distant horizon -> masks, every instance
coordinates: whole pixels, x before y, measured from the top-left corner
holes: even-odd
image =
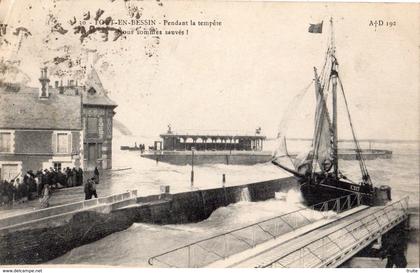
[[[356,139],[360,142],[385,142],[383,143],[390,142],[399,142],[403,143],[414,142],[419,142],[420,144],[420,139],[399,139],[395,138],[391,139],[382,138],[384,139],[378,138],[360,138]],[[154,138],[158,139],[160,134],[155,135],[135,134],[124,134],[119,130],[114,127],[114,131],[115,129],[121,133],[121,134],[117,136],[136,137],[150,138]],[[311,141],[312,139],[313,138],[305,137],[300,138],[294,137],[289,137],[291,138],[286,138],[287,140],[294,141]],[[278,138],[274,137],[268,136],[262,133],[261,135],[266,136],[266,141],[273,141],[277,139]],[[337,141],[342,142],[353,142],[353,139],[349,139],[347,138],[345,139],[340,139]],[[218,131],[216,130],[210,130],[216,132]],[[161,133],[166,133],[162,131]],[[223,130],[220,131],[223,132]]]

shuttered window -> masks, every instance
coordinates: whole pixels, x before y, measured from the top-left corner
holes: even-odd
[[[68,153],[68,135],[65,133],[58,133],[57,136],[57,153]]]
[[[97,134],[98,132],[98,119],[95,117],[88,117],[87,120],[87,133],[90,134]]]
[[[98,158],[102,158],[102,143],[98,143],[97,146],[97,156]]]
[[[0,132],[0,152],[7,152],[5,153],[11,152],[11,138],[12,134],[10,133],[6,133],[2,132],[1,134]]]

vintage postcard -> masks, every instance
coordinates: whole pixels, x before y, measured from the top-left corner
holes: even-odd
[[[350,3],[316,2],[117,0],[0,0],[0,267],[7,273],[27,265],[34,272],[66,267],[209,268],[413,268],[411,272],[417,272],[419,265],[419,173],[420,7],[418,3]]]

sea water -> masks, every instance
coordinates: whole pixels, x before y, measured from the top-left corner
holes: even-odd
[[[279,192],[275,194],[276,198],[261,202],[250,202],[245,189],[241,201],[215,210],[208,219],[198,223],[175,225],[159,225],[136,223],[126,230],[112,234],[98,241],[76,248],[64,255],[51,261],[54,264],[84,264],[134,266],[148,266],[147,261],[150,257],[174,248],[230,230],[302,208],[304,208],[301,195],[298,191]],[[379,159],[366,161],[374,185],[388,185],[392,187],[392,197],[394,201],[408,195],[411,215],[411,229],[407,252],[408,267],[417,267],[419,254],[418,250],[419,214],[419,154],[418,143],[377,143],[373,148],[393,150],[393,155],[391,159]],[[157,164],[152,160],[142,158],[133,152],[116,152],[114,156],[114,168],[132,167],[127,171],[115,172],[115,186],[119,189],[139,188],[142,193],[156,193],[159,185],[170,184],[176,191],[191,190],[189,183],[189,175],[191,166],[175,166],[161,163]],[[288,176],[289,175],[268,163],[251,166],[215,165],[195,166],[196,182],[195,187],[200,188],[215,187],[217,183],[221,183],[221,174],[225,173],[227,177],[227,186],[244,183],[244,181],[252,182]],[[359,164],[355,161],[340,161],[340,167],[345,175],[357,181],[360,175]]]

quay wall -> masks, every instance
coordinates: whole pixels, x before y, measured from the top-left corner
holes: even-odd
[[[388,159],[392,158],[392,151],[388,150],[370,149],[362,149],[362,155],[364,160],[374,160],[379,158],[380,159]],[[358,160],[360,159],[355,150],[353,149],[344,149],[338,153],[339,159],[348,160]]]
[[[157,224],[181,224],[201,221],[209,217],[213,211],[220,207],[240,201],[244,191],[248,192],[250,201],[261,201],[276,197],[274,192],[286,191],[292,188],[296,188],[298,184],[295,178],[290,177],[236,186],[171,194],[166,194],[127,198],[117,198],[107,197],[102,198],[101,202],[97,201],[95,206],[88,206],[71,212],[66,206],[55,210],[55,214],[38,219],[34,215],[29,222],[17,224],[15,218],[8,227],[7,224],[0,225],[0,264],[36,264],[43,263],[60,256],[76,247],[93,242],[113,233],[127,229],[134,223],[139,222]],[[0,219],[0,221],[7,221],[7,219]],[[90,200],[84,202],[95,202]],[[68,206],[75,206],[73,203]],[[39,211],[40,216],[43,211]]]
[[[211,164],[252,165],[256,164],[269,162],[272,158],[271,154],[231,154],[228,153],[224,154],[194,154],[194,164],[198,165],[205,164]],[[177,165],[184,165],[191,164],[192,160],[192,156],[189,152],[188,154],[144,154],[141,156],[150,159]]]
[[[225,151],[196,151],[194,154],[194,164],[198,165],[205,164],[250,165],[269,162],[272,158],[271,153],[263,152],[231,151],[233,152]],[[141,157],[177,165],[190,165],[192,162],[192,154],[188,151],[179,151],[169,152],[165,151],[162,153],[150,153],[142,154]],[[364,160],[372,160],[380,158],[384,159],[388,159],[392,158],[392,151],[386,150],[370,149],[362,150]],[[358,160],[358,156],[354,149],[340,149],[338,155],[339,159],[346,160]]]

